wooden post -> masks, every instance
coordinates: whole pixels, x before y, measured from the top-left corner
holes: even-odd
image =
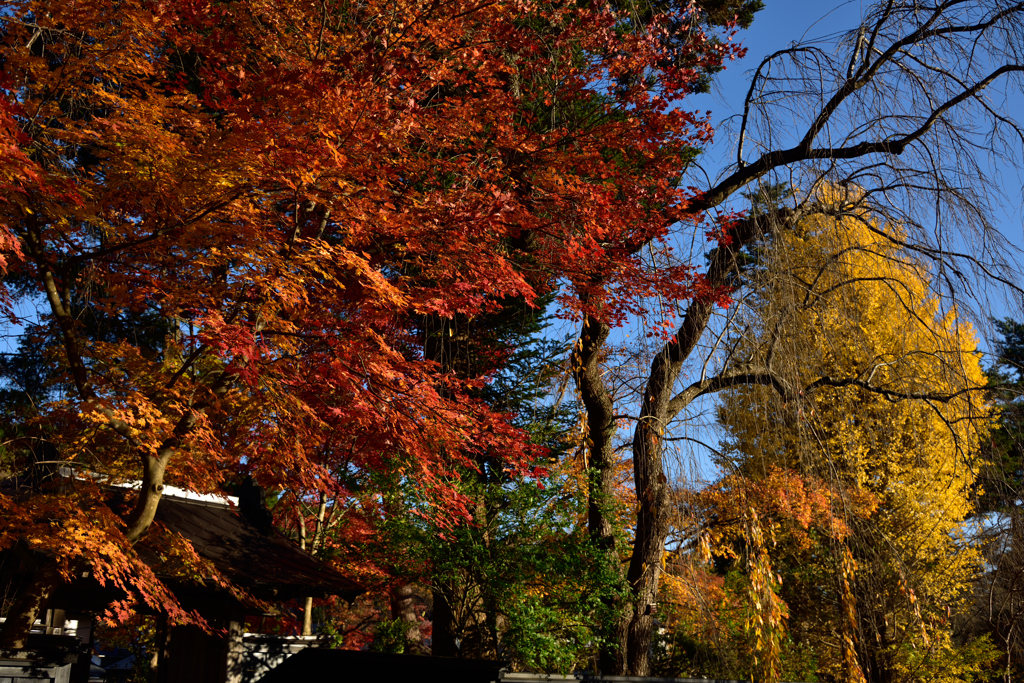
[[[45,621],[44,632],[48,635],[63,635],[64,630],[66,623],[66,619],[65,610],[61,609],[47,609]]]
[[[245,659],[245,653],[243,641],[244,621],[233,621],[228,621],[227,636],[226,671],[226,683],[242,683]]]

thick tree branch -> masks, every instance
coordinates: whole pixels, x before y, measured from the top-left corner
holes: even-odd
[[[691,384],[677,394],[670,400],[666,415],[666,423],[672,420],[695,400],[701,396],[712,394],[725,389],[745,385],[763,385],[773,387],[781,397],[791,397],[793,393],[789,386],[780,376],[765,368],[737,366],[712,377]]]

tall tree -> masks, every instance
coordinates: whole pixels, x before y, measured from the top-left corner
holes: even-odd
[[[670,34],[660,27],[683,18],[670,7],[639,24],[603,5],[442,2],[187,2],[69,3],[44,1],[9,3],[0,22],[2,168],[0,241],[4,307],[39,297],[52,391],[27,420],[5,412],[16,426],[42,429],[64,464],[96,474],[74,480],[71,492],[30,485],[0,499],[3,549],[20,542],[38,566],[0,635],[2,645],[18,645],[55,585],[80,564],[178,618],[187,618],[131,550],[151,524],[165,483],[210,491],[243,469],[264,486],[317,492],[338,470],[399,473],[429,490],[439,520],[471,516],[467,498],[449,484],[482,453],[499,453],[513,472],[522,468],[523,433],[469,392],[481,379],[459,377],[432,358],[417,330],[417,320],[470,318],[506,296],[533,300],[560,282],[587,282],[612,268],[632,282],[677,292],[694,279],[678,271],[649,274],[634,252],[600,245],[656,239],[676,217],[681,195],[674,176],[710,134],[706,119],[672,106],[732,50],[698,31]],[[135,335],[130,324],[98,335],[87,321],[146,318],[158,321],[151,334]],[[139,482],[123,510],[114,511],[99,484]]]
[[[983,511],[1008,511],[1017,506],[1024,483],[1024,432],[1024,418],[1019,400],[1024,380],[1024,325],[1012,319],[994,321],[995,330],[1001,338],[996,341],[994,351],[995,361],[988,370],[989,382],[992,387],[992,401],[998,406],[999,420],[986,446],[986,465],[982,472],[982,499],[980,504]]]
[[[631,547],[617,548],[612,526],[598,503],[591,505],[591,532],[613,551],[630,555],[624,577],[632,596],[621,608],[615,646],[607,650],[602,669],[617,673],[645,674],[649,669],[654,616],[671,516],[672,469],[666,462],[666,438],[699,440],[682,419],[699,398],[742,383],[771,386],[795,403],[801,387],[787,385],[772,367],[736,354],[722,342],[722,327],[733,321],[714,314],[743,283],[744,250],[763,235],[787,230],[808,214],[824,213],[862,217],[870,210],[893,220],[872,228],[880,238],[934,263],[933,287],[953,299],[965,299],[973,274],[982,282],[1019,287],[1018,268],[1006,255],[1006,240],[993,230],[991,197],[997,184],[985,181],[985,149],[1011,165],[1024,137],[1024,127],[985,99],[986,92],[1002,87],[1019,91],[1024,65],[1024,4],[982,0],[945,2],[924,7],[915,2],[884,2],[864,9],[862,24],[836,38],[832,52],[813,42],[794,45],[767,56],[755,69],[738,126],[736,158],[679,209],[683,215],[696,216],[715,211],[718,228],[707,232],[715,247],[706,253],[689,246],[667,260],[664,254],[649,259],[650,269],[705,267],[699,287],[688,289],[685,296],[651,296],[652,346],[647,350],[648,367],[632,384],[638,387],[629,399],[616,402],[602,364],[613,328],[620,323],[620,277],[599,277],[584,281],[583,318],[575,354],[576,381],[586,411],[597,502],[612,484],[609,474],[616,463],[620,421],[628,414],[634,426],[630,444],[638,512]],[[741,193],[768,198],[781,181],[800,189],[785,201],[768,201],[761,212],[729,215],[730,200]],[[912,398],[913,390],[895,397],[871,377],[823,377],[821,386],[859,380],[865,389],[892,398]],[[669,229],[681,245],[694,245],[704,228],[684,220]],[[618,242],[615,248],[640,254],[644,241]],[[825,185],[841,189],[824,204],[817,190]],[[1001,144],[983,144],[986,134]]]
[[[779,574],[794,639],[817,650],[820,674],[837,680],[906,681],[970,674],[989,651],[955,644],[951,614],[961,612],[982,558],[963,522],[973,511],[973,494],[980,442],[987,432],[987,406],[978,399],[984,379],[971,328],[952,311],[942,312],[929,290],[930,276],[920,262],[871,230],[882,226],[872,217],[844,218],[813,216],[776,238],[759,254],[769,265],[749,277],[765,279],[737,352],[765,364],[770,354],[791,385],[805,387],[803,396],[792,402],[763,386],[743,386],[724,391],[717,415],[728,434],[718,463],[729,475],[725,489],[742,493],[749,482],[752,494],[725,501],[717,516],[720,521],[745,517],[732,506],[750,504],[759,512],[762,526],[775,529],[780,543],[765,551]],[[810,518],[797,503],[792,511],[753,491],[778,489],[779,472],[791,471],[828,493],[828,505],[813,534],[805,535]],[[784,487],[796,504],[798,488]],[[899,227],[888,225],[885,232],[899,234]],[[743,538],[742,529],[724,535]],[[763,551],[748,543],[749,554]]]
[[[499,453],[479,453],[473,467],[462,474],[459,489],[472,503],[472,521],[450,530],[422,518],[419,512],[427,502],[415,484],[392,476],[384,487],[381,542],[387,547],[379,555],[393,557],[397,573],[432,589],[432,648],[434,655],[475,658],[510,658],[518,669],[567,671],[585,664],[591,646],[603,636],[602,595],[620,590],[603,558],[593,552],[581,513],[586,506],[585,477],[575,457],[578,407],[565,397],[564,342],[540,336],[550,324],[542,307],[531,309],[520,302],[506,300],[498,311],[473,318],[449,320],[435,335],[443,357],[454,373],[477,375],[480,367],[498,367],[490,381],[472,392],[531,436],[533,473],[525,478],[506,472]]]
[[[913,2],[888,2],[866,11],[864,26],[845,34],[838,52],[797,45],[768,57],[755,72],[740,127],[736,163],[699,191],[684,174],[711,136],[707,119],[676,105],[735,49],[705,34],[705,22],[671,6],[485,3],[246,2],[238,3],[12,3],[4,14],[1,189],[7,211],[0,237],[6,270],[33,283],[45,303],[53,356],[65,392],[41,408],[39,423],[54,426],[61,457],[142,485],[124,527],[84,481],[72,498],[46,494],[4,499],[4,543],[64,544],[70,557],[131,559],[130,543],[146,532],[165,480],[209,489],[242,464],[264,483],[277,485],[283,457],[310,490],[327,470],[310,456],[330,434],[353,465],[371,472],[394,467],[422,482],[454,516],[468,515],[467,501],[447,485],[473,448],[515,453],[522,436],[428,356],[414,328],[417,319],[476,315],[494,300],[559,287],[564,314],[583,321],[573,360],[591,442],[590,531],[613,565],[629,554],[622,578],[632,596],[612,606],[621,614],[602,666],[609,673],[645,673],[670,512],[663,434],[695,398],[741,382],[773,383],[772,371],[730,356],[699,357],[717,307],[736,283],[737,257],[744,245],[805,213],[817,181],[852,182],[865,188],[828,209],[855,215],[864,204],[900,212],[907,246],[937,260],[936,281],[959,293],[968,268],[1006,282],[1014,270],[992,254],[982,164],[966,152],[981,148],[973,134],[1020,135],[1021,129],[983,97],[994,86],[1019,83],[1024,6],[999,0],[952,1],[925,8]],[[612,327],[646,310],[649,296],[662,302],[668,334],[651,354],[638,396],[617,406],[601,366]],[[617,539],[605,502],[614,483],[618,425],[627,412],[635,419],[632,450],[638,513],[632,546]],[[78,323],[83,310],[158,314],[173,332],[153,354],[129,336],[95,341]],[[778,183],[785,175],[807,185],[783,209],[740,220],[707,221],[704,216],[750,185]],[[44,561],[22,614],[36,611],[58,568]],[[718,250],[683,261],[672,248],[710,233]],[[145,568],[104,560],[101,565],[127,581]],[[956,223],[979,249],[948,242]],[[685,363],[700,360],[695,382],[683,382]],[[76,520],[61,532],[41,522],[55,517]],[[800,127],[781,126],[780,100]],[[403,461],[386,463],[381,455],[395,450]],[[913,209],[936,206],[934,217]]]
[[[994,363],[988,369],[990,397],[997,419],[990,436],[982,445],[983,458],[978,481],[978,521],[980,541],[985,555],[985,570],[976,583],[972,609],[962,618],[962,628],[966,637],[989,636],[1001,652],[998,670],[1003,681],[1016,680],[1024,670],[1024,633],[1020,632],[1024,613],[1024,518],[1021,503],[1024,492],[1023,418],[1021,400],[1024,359],[1024,326],[1012,319],[995,321],[995,328],[1000,337],[994,344]]]

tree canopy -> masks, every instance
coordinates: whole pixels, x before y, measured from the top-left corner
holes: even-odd
[[[747,555],[761,552],[739,519],[761,527],[775,542],[763,549],[780,578],[774,588],[786,605],[787,617],[776,626],[789,628],[791,640],[814,652],[817,675],[846,680],[906,680],[968,673],[985,663],[986,647],[954,642],[954,626],[948,615],[962,611],[982,559],[967,518],[974,512],[974,486],[980,463],[979,444],[987,435],[991,411],[981,390],[985,383],[973,330],[952,311],[941,311],[929,288],[931,276],[920,261],[877,236],[878,220],[873,216],[838,217],[810,216],[762,248],[758,277],[766,278],[737,352],[771,361],[799,390],[790,401],[770,388],[744,385],[723,392],[717,415],[727,434],[718,462],[727,476],[708,492],[709,534],[728,543],[744,542]]]
[[[3,101],[3,303],[43,298],[45,310],[28,345],[45,347],[48,384],[9,423],[29,440],[45,440],[79,475],[70,493],[28,488],[2,498],[5,548],[21,540],[34,550],[61,547],[57,569],[67,577],[79,560],[154,605],[174,606],[130,550],[151,524],[164,482],[206,492],[243,470],[265,486],[315,491],[345,468],[401,473],[429,492],[439,520],[471,516],[454,484],[480,453],[500,453],[505,468],[520,472],[532,451],[523,432],[472,393],[492,368],[460,376],[431,354],[420,321],[486,313],[505,297],[521,297],[528,305],[559,283],[566,312],[593,306],[594,274],[615,269],[622,286],[605,308],[615,318],[636,307],[638,292],[665,291],[681,297],[699,289],[702,277],[689,269],[647,270],[631,245],[659,243],[690,193],[676,178],[711,132],[706,118],[672,105],[737,48],[705,35],[696,16],[666,5],[637,25],[607,6],[458,2],[437,3],[96,3],[30,2],[9,4],[2,19]],[[121,522],[98,486],[139,481]],[[681,41],[661,27],[672,20],[692,28]],[[28,468],[31,449],[22,449],[11,472]],[[34,590],[33,604],[53,581],[52,570]]]
[[[711,158],[711,114],[689,110],[686,100],[743,50],[731,39],[761,5],[755,1],[679,3],[284,0],[75,2],[27,0],[7,4],[0,20],[0,203],[0,306],[13,323],[28,323],[19,349],[4,359],[2,550],[17,549],[31,579],[9,610],[0,645],[18,645],[55,585],[86,565],[148,607],[190,620],[132,548],[149,530],[165,484],[212,492],[243,476],[302,501],[345,500],[379,514],[384,491],[361,488],[375,481],[407,485],[416,511],[443,533],[482,521],[478,481],[491,471],[518,483],[546,454],[511,413],[516,390],[500,383],[516,342],[487,349],[481,323],[514,301],[530,309],[551,300],[575,339],[562,358],[579,404],[577,469],[591,555],[613,589],[600,596],[606,627],[597,666],[606,674],[648,674],[667,548],[685,481],[670,457],[671,444],[700,441],[688,419],[700,400],[726,390],[774,391],[788,415],[772,432],[735,432],[734,453],[769,445],[783,469],[829,461],[794,440],[818,413],[849,414],[818,433],[842,471],[804,481],[818,519],[850,490],[865,493],[843,532],[831,536],[850,550],[833,557],[851,597],[856,591],[858,518],[911,547],[940,549],[965,513],[961,492],[973,484],[967,469],[988,414],[978,403],[966,315],[971,294],[991,284],[1020,292],[1019,270],[992,222],[994,186],[984,172],[992,156],[1015,164],[1024,128],[988,96],[998,88],[1020,88],[1024,65],[1024,5],[1000,0],[952,0],[929,6],[895,0],[864,8],[861,24],[823,43],[797,43],[765,57],[753,70],[730,159]],[[786,369],[766,350],[784,329],[742,326],[746,311],[782,299],[797,318],[791,338],[809,362],[804,374]],[[767,552],[750,555],[760,601],[750,624],[781,622]],[[823,238],[831,219],[852,239],[824,269],[796,242]],[[809,260],[757,264],[758,244],[791,244]],[[856,618],[848,618],[847,671],[866,666]],[[773,290],[773,271],[815,295],[805,302]],[[922,469],[935,469],[950,495],[931,497]],[[855,334],[829,286],[857,305]],[[879,323],[896,304],[911,314],[899,329]],[[931,535],[906,530],[941,507]],[[612,332],[636,324],[635,346]],[[751,522],[743,537],[752,544],[764,531]],[[20,320],[18,312],[37,303],[38,319]],[[772,478],[772,464],[740,468]]]

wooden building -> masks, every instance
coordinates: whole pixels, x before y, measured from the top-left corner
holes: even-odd
[[[190,541],[200,557],[210,561],[221,575],[255,598],[272,604],[308,596],[321,597],[335,595],[352,601],[362,590],[358,585],[311,556],[275,528],[257,487],[248,487],[235,499],[200,495],[173,489],[162,497],[155,521]],[[161,572],[154,553],[144,539],[136,547],[141,557],[157,568],[157,575],[170,588],[185,609],[197,611],[218,633],[210,634],[195,626],[168,626],[165,615],[158,614],[157,683],[247,683],[253,679],[257,662],[248,656],[242,636],[246,617],[260,616],[260,612],[242,602],[212,581],[198,583]],[[88,641],[92,620],[114,601],[125,596],[112,586],[103,587],[85,571],[77,580],[58,589],[51,598],[43,635],[65,634],[68,620],[77,621],[77,634]],[[264,652],[262,656],[281,659],[299,648],[293,643],[280,653]],[[79,664],[71,679],[85,680],[89,666]]]

